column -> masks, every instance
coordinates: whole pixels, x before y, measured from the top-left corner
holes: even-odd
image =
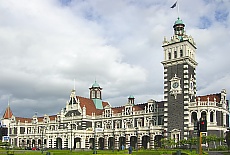
[[[216,117],[217,117],[216,113],[218,112],[214,111],[213,115],[213,119],[215,120],[213,120],[215,124],[217,124],[217,120]]]
[[[65,140],[64,143],[64,148],[67,149],[68,149],[68,138],[63,139]]]
[[[108,149],[108,136],[106,134],[104,137],[104,148],[107,149]]]
[[[126,139],[126,141],[125,148],[129,148],[130,144],[130,136],[129,135],[125,135]]]
[[[90,137],[87,136],[85,140],[85,148],[88,149],[90,148],[89,143]]]
[[[137,138],[137,143],[138,147],[137,145],[138,149],[141,148],[142,144],[142,136],[140,136],[140,133],[138,133]]]
[[[150,134],[150,149],[153,149],[154,147],[154,141],[155,135],[151,133]]]
[[[207,113],[207,124],[211,123],[210,122],[210,110],[208,110]]]
[[[119,136],[114,136],[116,137],[115,140],[115,148],[113,149],[119,149]]]
[[[226,113],[224,111],[223,116],[223,125],[226,126]]]
[[[83,137],[81,139],[81,149],[84,149],[85,147],[85,143],[86,139],[87,138]]]
[[[95,137],[95,148],[98,149],[99,149],[98,145],[99,146],[98,144],[99,138]]]

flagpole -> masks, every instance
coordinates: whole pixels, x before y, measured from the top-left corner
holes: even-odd
[[[178,19],[179,17],[179,0],[177,0],[177,9]]]

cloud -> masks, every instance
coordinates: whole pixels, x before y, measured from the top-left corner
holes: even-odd
[[[55,114],[64,107],[76,80],[75,86],[77,95],[89,97],[89,89],[96,79],[103,89],[103,99],[110,102],[111,106],[120,106],[125,104],[129,95],[134,95],[136,103],[142,103],[152,98],[156,100],[163,100],[163,67],[160,63],[163,59],[162,41],[164,36],[171,37],[173,33],[173,24],[177,17],[177,10],[169,8],[175,1],[152,1],[148,0],[138,1],[128,0],[107,1],[103,0],[95,1],[91,0],[87,1],[55,0],[48,1],[42,0],[33,1],[25,0],[19,2],[11,0],[2,2],[0,9],[0,55],[0,68],[1,72],[0,89],[0,103],[4,109],[7,105],[9,95],[14,115],[30,117],[37,111],[39,115],[48,114]],[[230,5],[229,1],[197,1],[181,1],[179,14],[186,25],[186,32],[194,37],[197,44],[197,60],[199,64],[197,68],[197,84],[198,92],[206,94],[220,91],[222,86],[229,90],[228,85],[222,85],[221,81],[227,79],[229,74],[227,67],[229,63],[228,59],[229,55],[229,13],[228,9]]]

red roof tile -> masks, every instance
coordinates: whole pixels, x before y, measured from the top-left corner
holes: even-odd
[[[19,122],[19,121],[23,123],[25,123],[27,121],[29,123],[33,122],[32,121],[32,118],[26,118],[20,117],[16,117],[16,121]]]
[[[95,115],[100,115],[102,114],[104,110],[102,109],[96,109],[96,108],[92,99],[86,98],[79,96],[75,96],[80,100],[80,104],[81,108],[85,107],[86,109],[86,115],[90,115],[91,117],[92,113],[95,113]],[[110,105],[106,102],[102,102],[103,107],[108,106],[106,105]]]
[[[49,116],[50,120],[51,121],[55,120],[56,117],[57,119],[57,115],[51,115],[53,116]]]
[[[12,117],[13,115],[13,114],[9,106],[8,106],[5,111],[4,115],[3,116],[4,119],[8,119]]]
[[[221,94],[219,93],[217,94],[213,94],[202,96],[197,96],[196,98],[197,102],[199,97],[200,99],[200,101],[208,101],[208,99],[209,97],[209,101],[215,102],[214,101],[214,97],[216,100],[216,102],[220,102],[221,98]]]

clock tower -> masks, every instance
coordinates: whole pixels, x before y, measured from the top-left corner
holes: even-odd
[[[168,138],[175,139],[176,142],[180,140],[188,137],[188,133],[189,115],[188,106],[190,102],[195,102],[196,92],[196,68],[197,64],[196,59],[196,45],[192,36],[186,35],[185,30],[185,25],[182,20],[178,18],[173,25],[174,33],[170,40],[167,40],[165,36],[163,43],[164,55],[164,61],[162,61],[164,68],[164,101],[165,99],[164,108],[164,124],[165,134]]]

